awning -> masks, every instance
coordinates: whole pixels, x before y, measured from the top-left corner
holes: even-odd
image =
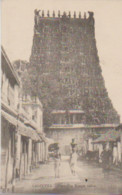
[[[17,127],[18,125],[18,133],[21,135],[31,138],[33,140],[38,141],[42,141],[40,137],[36,131],[37,130],[32,129],[34,128],[28,127],[22,123],[22,122],[18,120],[14,117],[7,113],[2,110],[1,111],[2,118],[3,116],[5,119],[6,120],[10,123]]]
[[[117,141],[118,138],[119,140],[120,136],[120,132],[119,132],[115,130],[109,130],[109,131],[99,137],[92,142],[93,143],[109,142],[113,142]]]
[[[39,136],[36,131],[37,130],[35,130],[30,127],[25,126],[22,122],[18,121],[18,131],[21,135],[31,138],[33,140],[37,141],[41,141]]]
[[[47,140],[45,139],[47,139],[44,134],[43,132],[38,132],[38,136],[41,137],[39,138],[43,140],[41,141],[47,142]]]
[[[4,119],[8,120],[7,121],[15,126],[17,125],[17,119],[6,112],[5,113],[2,109],[1,111],[1,116],[5,118]]]

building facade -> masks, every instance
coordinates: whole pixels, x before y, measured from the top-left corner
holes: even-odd
[[[8,58],[3,47],[2,46],[1,52],[2,52],[1,56],[2,60],[1,69],[1,186],[3,189],[7,189],[9,185],[14,185],[16,178],[21,178],[25,175],[29,173],[34,166],[39,162],[44,162],[47,158],[47,147],[46,143],[47,143],[45,136],[43,133],[43,110],[41,102],[36,97],[34,100],[25,102],[25,100],[21,98],[21,93],[20,82],[16,72]]]
[[[19,93],[20,83],[18,78],[6,54],[3,48],[3,46],[1,50],[2,52],[1,57],[2,61],[1,68],[1,167],[2,183],[1,181],[2,186],[6,187],[8,182],[10,182],[13,176],[14,155],[15,149],[15,138],[17,122],[17,111],[19,99]]]
[[[92,142],[95,138],[100,136],[100,135],[105,133],[105,132],[110,130],[115,129],[116,125],[111,124],[93,125],[88,125],[84,124],[84,119],[85,113],[81,110],[54,110],[52,111],[53,119],[53,123],[50,127],[48,131],[48,136],[54,140],[55,142],[59,143],[61,153],[65,155],[69,155],[71,151],[71,144],[72,140],[74,140],[77,146],[78,151],[82,153],[82,155],[84,155],[88,152],[86,151],[95,151],[96,149]]]
[[[114,130],[112,129],[111,129],[105,133],[101,135],[96,139],[92,142],[92,145],[94,145],[95,150],[99,152],[99,162],[103,162],[101,160],[101,156],[103,151],[108,152],[108,155],[110,150],[111,154],[110,152],[111,155],[111,159],[107,158],[109,159],[108,165],[110,162],[111,166],[112,164],[116,166],[116,165],[120,165],[122,161],[122,157],[121,144],[121,132],[115,129],[117,129],[117,126]]]

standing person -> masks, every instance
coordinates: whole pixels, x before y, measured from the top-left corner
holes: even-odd
[[[75,176],[76,172],[77,159],[77,155],[75,147],[74,149],[73,147],[72,152],[70,158],[70,166],[72,174]]]
[[[106,146],[105,144],[102,154],[101,152],[101,154],[102,164],[104,169],[109,169],[109,152],[107,147]]]
[[[118,157],[117,152],[118,154],[117,149],[117,145],[118,144],[114,143],[113,152],[113,164],[117,165],[118,163],[118,158],[117,160]]]
[[[59,147],[58,147],[55,152],[54,159],[54,166],[55,174],[55,178],[59,178],[60,176],[60,170],[59,172],[61,160],[61,155],[59,151]]]

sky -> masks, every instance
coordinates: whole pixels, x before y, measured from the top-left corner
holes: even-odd
[[[18,59],[25,60],[29,61],[29,59],[31,52],[33,38],[34,20],[34,10],[37,9],[44,10],[46,16],[47,10],[50,10],[50,16],[55,9],[56,14],[59,9],[63,14],[63,11],[71,11],[72,15],[75,10],[77,15],[80,10],[83,17],[84,12],[93,11],[95,20],[95,33],[96,41],[100,63],[102,70],[102,74],[104,78],[106,87],[110,98],[115,108],[121,116],[121,123],[122,121],[122,0],[61,0],[2,0],[2,37],[1,41],[4,48],[11,62]]]

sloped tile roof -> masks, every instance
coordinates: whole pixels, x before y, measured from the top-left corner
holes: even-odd
[[[109,131],[99,137],[92,142],[94,143],[107,142],[113,142],[117,140],[117,138],[118,140],[120,136],[120,132],[115,130],[109,130]]]

